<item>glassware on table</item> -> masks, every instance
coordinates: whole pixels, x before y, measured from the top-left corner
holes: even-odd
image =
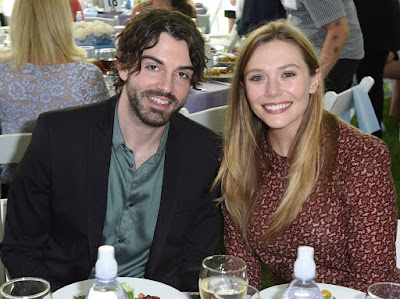
[[[116,57],[116,50],[113,48],[104,48],[99,50],[99,58],[105,81],[108,89],[111,89],[113,85],[114,78],[113,71],[116,67],[117,58]]]
[[[252,299],[260,299],[260,295],[258,290],[255,288],[247,284],[232,282],[233,283],[223,284],[221,285],[215,289],[214,288],[212,299],[243,299],[247,298]]]
[[[95,58],[95,47],[93,46],[80,46],[84,51],[85,49],[86,57],[86,61],[92,63],[94,63],[96,59]]]
[[[203,260],[199,278],[199,285],[200,297],[203,299],[209,299],[213,298],[213,293],[215,289],[225,286],[233,285],[234,283],[248,285],[247,270],[247,264],[240,258],[229,255],[215,255],[207,257]]]
[[[379,282],[369,286],[367,290],[367,294],[365,298],[368,299],[396,299],[400,298],[400,284],[396,283],[388,282]]]
[[[51,299],[52,297],[50,286],[50,283],[44,279],[32,277],[24,277],[20,278],[17,278],[4,283],[0,289],[0,293],[3,299],[15,299],[19,298],[28,299]]]
[[[102,65],[106,71],[110,71],[115,67],[116,63],[116,49],[112,48],[102,48],[104,49],[100,49],[99,56],[100,61]]]

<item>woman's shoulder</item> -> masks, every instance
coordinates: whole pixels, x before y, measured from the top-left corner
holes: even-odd
[[[390,160],[390,156],[389,151],[385,143],[377,137],[363,132],[357,128],[339,119],[339,127],[340,133],[338,142],[339,150],[339,155],[341,158],[342,162],[353,164],[359,161],[368,160],[372,163],[377,162],[382,162],[382,160]]]

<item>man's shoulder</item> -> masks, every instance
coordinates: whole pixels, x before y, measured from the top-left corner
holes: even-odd
[[[115,106],[115,102],[116,98],[112,96],[112,98],[93,103],[75,106],[65,108],[46,112],[42,113],[39,117],[40,119],[57,120],[72,119],[76,121],[83,120],[83,121],[98,117],[103,117],[104,113],[108,113]]]

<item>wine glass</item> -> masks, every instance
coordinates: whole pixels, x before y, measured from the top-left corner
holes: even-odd
[[[379,282],[373,284],[368,287],[367,292],[366,299],[393,299],[400,298],[400,284],[396,283],[388,282]]]
[[[240,258],[229,255],[216,255],[207,257],[203,260],[199,278],[199,285],[200,297],[203,299],[209,299],[213,298],[214,290],[225,285],[229,286],[234,283],[247,285],[248,281],[247,274],[247,264]]]
[[[116,50],[113,48],[102,48],[104,49],[100,49],[99,55],[101,66],[102,64],[103,69],[103,73],[108,90],[109,89],[111,89],[113,84],[113,70],[116,66],[116,60],[117,62],[116,54]]]
[[[223,284],[218,287],[213,291],[213,295],[212,299],[243,299],[247,298],[252,299],[260,299],[260,295],[258,290],[255,288],[247,284],[240,283],[234,282],[232,282],[227,284]]]
[[[24,299],[51,299],[52,297],[50,287],[50,283],[44,279],[32,277],[24,277],[11,280],[3,284],[0,289],[0,293],[3,299],[15,299],[19,298]]]

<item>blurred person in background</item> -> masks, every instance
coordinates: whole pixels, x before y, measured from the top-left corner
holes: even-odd
[[[79,0],[69,0],[70,5],[73,19],[73,21],[76,21],[76,13],[79,11],[83,12],[82,13],[82,20],[84,20],[83,11]]]
[[[243,6],[242,15],[237,16],[237,30],[239,35],[245,35],[251,32],[257,28],[261,24],[277,19],[285,17],[285,11],[280,1],[281,0],[265,0],[261,1],[257,0],[244,0],[244,2],[238,4]]]
[[[384,0],[377,2],[373,0],[354,0],[357,10],[358,16],[363,34],[365,55],[360,62],[357,72],[357,79],[359,83],[364,76],[371,76],[375,80],[374,84],[369,92],[370,99],[379,123],[381,124],[383,117],[384,96],[383,83],[384,70],[386,66],[386,75],[396,77],[392,70],[395,69],[394,55],[400,47],[400,16],[398,0]],[[382,137],[382,130],[373,133],[374,136]]]
[[[132,10],[132,18],[136,16],[136,14],[141,12],[144,10],[154,8],[161,8],[178,11],[192,18],[196,18],[196,10],[194,5],[191,0],[145,0],[135,6]]]
[[[73,41],[71,8],[68,0],[37,0],[33,1],[15,0],[10,21],[10,33],[11,47],[9,52],[0,54],[0,118],[2,134],[29,132],[33,131],[38,116],[43,112],[71,106],[86,104],[107,99],[109,95],[101,72],[98,67],[85,61],[85,51],[76,46]],[[2,183],[11,180],[11,174],[3,171],[1,177]]]
[[[355,6],[353,0],[300,0],[296,1],[288,0],[281,0],[286,12],[287,20],[301,29],[311,41],[318,56],[321,68],[322,76],[325,80],[325,88],[339,93],[351,87],[356,70],[360,61],[364,57],[363,38]]]

